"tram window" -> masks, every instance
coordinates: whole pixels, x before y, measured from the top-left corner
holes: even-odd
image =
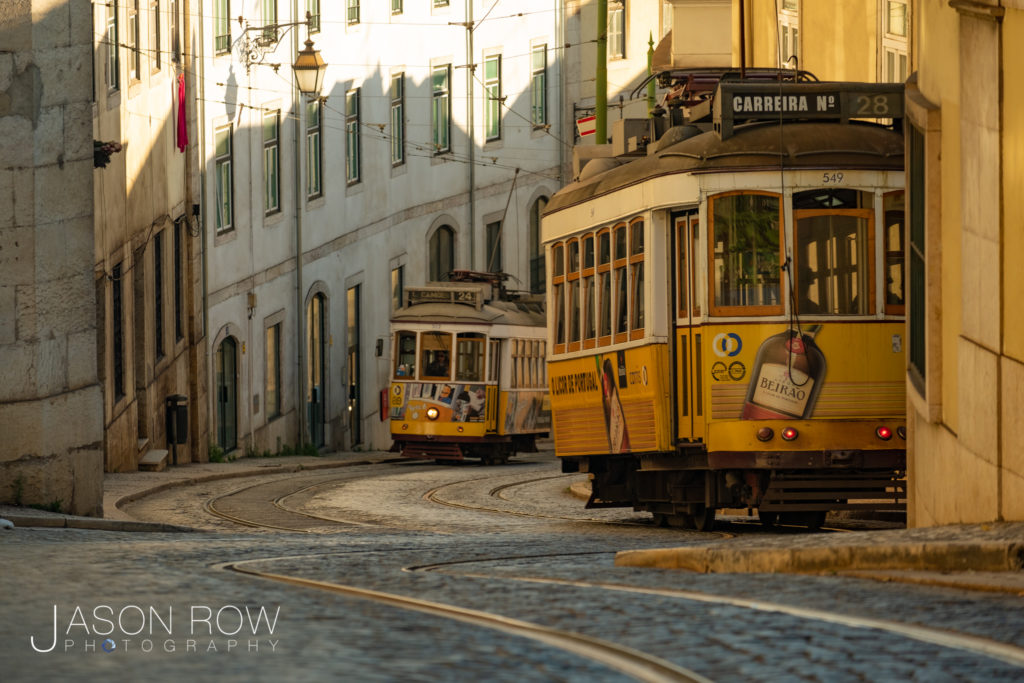
[[[711,230],[712,271],[714,299],[713,308],[715,313],[771,314],[783,311],[780,290],[780,201],[777,195],[738,193],[711,197],[709,210],[713,223]],[[732,311],[728,309],[743,307],[744,311]]]
[[[588,235],[584,238],[583,247],[583,269],[593,268],[595,264],[594,259],[594,238],[592,235]]]
[[[602,265],[610,263],[611,258],[610,233],[606,231],[598,235],[598,262]]]
[[[616,260],[626,258],[627,254],[627,235],[625,225],[616,226],[614,233],[615,237],[615,250],[614,257]]]
[[[555,341],[556,345],[564,345],[566,340],[565,329],[565,313],[563,284],[555,284],[553,288],[553,299],[555,323]]]
[[[611,275],[610,271],[604,271],[599,274],[600,292],[599,315],[599,336],[608,338],[611,334],[611,303],[612,299],[611,280]]]
[[[421,343],[420,360],[422,369],[420,375],[420,379],[450,379],[450,367],[451,333],[431,332],[422,334]]]
[[[905,218],[904,191],[886,193],[883,197],[883,226],[885,233],[885,313],[893,315],[901,315],[905,313],[905,247],[904,222]]]
[[[415,376],[416,345],[416,332],[401,331],[396,334],[396,339],[394,377],[399,378],[411,378]]]
[[[579,280],[574,280],[569,283],[569,343],[580,342],[580,301]]]
[[[568,270],[570,273],[579,271],[580,265],[579,242],[574,240],[568,244]]]
[[[644,315],[644,266],[643,261],[630,266],[631,271],[632,291],[631,330],[642,332],[645,324]]]
[[[563,246],[559,244],[552,247],[552,254],[553,276],[560,276],[564,275],[564,263]]]
[[[489,340],[488,377],[489,381],[494,382],[499,382],[501,340],[493,339]]]
[[[456,365],[455,380],[479,382],[484,381],[484,346],[486,339],[484,334],[478,333],[459,333],[457,337],[456,352]]]
[[[677,254],[676,254],[678,293],[677,312],[679,317],[686,317],[688,309],[689,281],[688,244],[688,237],[687,228],[688,218],[684,216],[676,218],[676,240]]]
[[[817,209],[821,210],[838,209],[871,209],[874,205],[874,197],[873,193],[861,191],[854,189],[830,188],[818,188],[793,194],[793,210]]]
[[[636,220],[630,226],[630,256],[642,254],[644,250],[644,220]]]
[[[594,277],[590,276],[583,278],[583,304],[582,315],[583,315],[584,341],[590,341],[596,338]]]
[[[852,315],[867,314],[873,310],[871,281],[872,243],[869,232],[873,214],[868,212],[861,216],[838,213],[804,212],[798,210],[795,214],[796,222],[796,271],[797,309],[799,313]]]
[[[628,320],[628,284],[627,280],[626,269],[624,267],[615,269],[616,289],[615,314],[615,334],[625,334],[628,330],[627,326]]]

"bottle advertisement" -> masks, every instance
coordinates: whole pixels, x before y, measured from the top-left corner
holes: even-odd
[[[822,325],[811,325],[801,329],[790,328],[763,341],[757,352],[741,415],[741,419],[777,419],[794,418],[805,419],[811,417],[826,373],[826,360],[815,340]]]

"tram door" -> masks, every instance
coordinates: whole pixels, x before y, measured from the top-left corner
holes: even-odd
[[[685,439],[703,437],[704,433],[702,357],[703,353],[700,300],[696,293],[697,273],[700,252],[697,247],[699,236],[699,213],[694,210],[673,215],[675,251],[674,257],[675,265],[674,275],[676,282],[676,334],[677,402],[678,438]]]

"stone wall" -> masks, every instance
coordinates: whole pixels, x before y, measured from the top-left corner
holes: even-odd
[[[78,514],[102,514],[103,422],[101,389],[97,380],[97,306],[93,278],[92,27],[89,0],[22,0],[0,3],[0,502],[42,506]]]

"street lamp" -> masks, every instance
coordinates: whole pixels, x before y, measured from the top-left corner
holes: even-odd
[[[275,49],[288,30],[300,25],[307,25],[307,32],[312,16],[307,12],[305,21],[300,21],[270,24],[266,26],[245,26],[238,47],[247,72],[256,64],[263,64],[267,54]],[[318,97],[322,88],[327,65],[318,50],[314,49],[313,42],[307,35],[304,48],[298,52],[296,59],[292,65],[299,91],[304,95],[310,98]],[[269,64],[276,71],[281,66],[278,62]],[[240,23],[244,20],[239,16]]]
[[[308,97],[318,97],[321,90],[327,66],[319,51],[314,49],[312,40],[307,37],[304,48],[300,50],[295,61],[292,65],[299,91]]]

